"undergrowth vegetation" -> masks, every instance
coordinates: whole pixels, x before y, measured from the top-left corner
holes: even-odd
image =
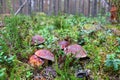
[[[5,79],[14,80],[30,80],[34,79],[39,76],[40,78],[42,74],[43,73],[41,73],[43,69],[49,66],[50,66],[55,70],[57,75],[54,78],[54,80],[86,80],[86,78],[78,78],[76,75],[76,71],[83,69],[84,70],[89,69],[90,71],[90,75],[86,77],[89,79],[100,80],[119,80],[120,78],[120,36],[118,36],[120,31],[119,25],[112,25],[108,22],[107,22],[105,17],[90,18],[76,15],[66,15],[52,16],[48,16],[42,13],[40,13],[33,16],[26,16],[22,15],[14,16],[7,17],[4,19],[5,27],[0,28],[0,80],[7,80]],[[91,59],[87,60],[74,59],[74,56],[69,55],[65,56],[64,51],[61,50],[58,44],[60,40],[65,40],[70,42],[72,44],[78,44],[82,46],[85,50],[87,52],[87,56]],[[48,63],[42,66],[36,67],[35,68],[30,65],[28,61],[29,61],[29,57],[34,54],[36,50],[40,50],[38,49],[47,49],[51,51],[54,55],[55,57],[55,61],[51,64]],[[45,38],[45,42],[41,44],[35,46],[31,45],[31,40],[33,35],[40,35]],[[53,80],[53,76],[49,76],[48,80]],[[117,28],[116,33],[112,30]],[[59,59],[61,60],[59,63]],[[118,35],[115,34],[117,33]]]

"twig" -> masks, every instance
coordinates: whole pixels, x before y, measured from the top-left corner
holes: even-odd
[[[19,8],[15,13],[14,15],[17,15],[23,8],[27,2],[27,0],[25,0],[25,1]]]

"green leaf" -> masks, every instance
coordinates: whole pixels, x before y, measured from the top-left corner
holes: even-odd
[[[114,70],[118,70],[118,65],[115,61],[113,64],[114,66]]]

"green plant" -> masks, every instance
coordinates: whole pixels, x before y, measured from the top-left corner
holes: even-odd
[[[117,37],[118,45],[120,45],[120,37]]]
[[[119,55],[120,51],[120,46],[118,46],[116,50],[116,54],[117,52]]]
[[[58,75],[59,76],[55,78],[55,80],[59,80],[57,79],[62,80],[82,80],[84,79],[80,79],[74,76],[74,71],[70,70],[71,69],[70,65],[73,60],[73,58],[71,58],[71,55],[67,55],[69,56],[66,56],[66,58],[64,62],[63,61],[63,65],[62,69],[58,66],[58,62],[56,60],[55,67],[56,71]],[[60,63],[60,65],[61,65],[61,64]]]
[[[0,79],[2,80],[6,80],[6,71],[5,73],[6,69],[7,68],[1,68],[0,71]]]
[[[77,27],[74,27],[65,29],[63,28],[64,29],[55,30],[54,34],[55,33],[57,33],[57,37],[58,36],[60,40],[65,40],[63,39],[69,38],[71,40],[69,41],[77,42],[78,36],[78,28]]]
[[[2,35],[0,38],[0,51],[2,52],[6,52],[7,53],[9,48],[5,40],[6,39],[3,39]]]
[[[0,78],[1,80],[5,80],[7,75],[8,76],[10,74],[11,68],[13,67],[14,60],[15,56],[9,56],[4,54],[4,52],[0,52],[0,67],[1,69],[0,69]],[[1,67],[2,67],[2,68]]]
[[[3,29],[2,33],[1,31],[2,36],[0,41],[2,44],[4,52],[8,51],[7,53],[13,54],[20,53],[21,53],[21,49],[25,49],[30,47],[30,43],[29,36],[30,38],[29,29],[30,27],[29,26],[31,25],[29,21],[31,19],[28,17],[23,16],[19,15],[15,16],[12,15],[11,17],[6,17],[4,21],[6,25],[5,24],[6,28],[4,29]]]
[[[0,52],[0,64],[3,66],[8,67],[13,66],[13,61],[15,56],[11,56],[9,57],[6,55],[4,55],[4,52]]]
[[[30,71],[27,71],[26,73],[26,77],[29,78],[34,74]]]
[[[118,36],[117,39],[118,44],[116,52],[119,53],[120,53],[120,38]]]
[[[14,50],[21,48],[22,44],[21,35],[20,37],[19,29],[19,25],[22,23],[21,18],[22,17],[17,16],[13,16],[9,18],[6,17],[5,20],[6,26],[6,30],[7,34],[2,34],[6,36],[3,38],[7,39],[7,40],[9,44],[12,48],[12,49],[16,49]]]
[[[98,55],[97,55],[94,60],[94,65],[93,65],[96,70],[97,68],[97,71],[100,67],[101,63],[101,57]]]
[[[25,80],[29,80],[30,76],[31,78],[32,73],[28,71],[32,70],[32,68],[27,64],[20,61],[16,59],[14,61],[14,65],[11,69],[9,76],[10,76],[9,79],[12,80],[22,80],[20,79]]]
[[[60,16],[56,17],[56,18],[54,22],[54,26],[55,25],[57,29],[63,28],[67,28],[70,27],[70,26],[67,21],[66,18],[66,16]]]
[[[38,31],[38,34],[42,35],[45,39],[45,41],[44,45],[40,45],[37,47],[42,47],[43,49],[43,47],[47,48],[51,48],[57,40],[57,37],[54,36],[48,29],[49,28],[45,28],[43,29]]]
[[[107,58],[105,62],[105,66],[109,67],[113,67],[114,70],[119,70],[120,63],[120,59],[118,59],[116,58],[116,54],[111,54],[107,55]]]

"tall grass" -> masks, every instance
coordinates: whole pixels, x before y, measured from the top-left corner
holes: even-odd
[[[20,15],[17,16],[6,17],[4,21],[6,25],[5,24],[5,29],[3,35],[2,33],[3,37],[3,38],[9,47],[9,49],[12,49],[9,51],[20,51],[20,49],[22,49],[26,47],[26,45],[29,45],[25,43],[24,40],[28,34],[29,33],[28,29],[29,23],[25,23],[27,22],[24,20],[28,20],[25,18],[28,18]]]

